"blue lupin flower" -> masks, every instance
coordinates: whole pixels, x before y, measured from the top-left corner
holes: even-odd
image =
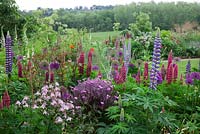
[[[191,64],[189,59],[188,62],[186,66],[186,74],[190,73],[191,71]]]
[[[5,46],[6,52],[6,74],[11,75],[12,71],[12,60],[13,54],[11,46],[12,42],[11,37],[8,31],[6,38]]]
[[[152,60],[152,67],[150,77],[150,88],[155,90],[157,89],[159,70],[157,69],[159,69],[161,54],[161,40],[160,35],[160,31],[158,28],[157,35],[155,38],[154,43],[153,57]]]

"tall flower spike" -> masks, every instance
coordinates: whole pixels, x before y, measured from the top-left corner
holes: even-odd
[[[124,45],[124,63],[126,70],[126,77],[128,73],[128,66],[130,62],[131,58],[131,39],[129,39],[128,44],[128,48],[125,42]]]
[[[168,74],[167,72],[167,83],[170,84],[171,84],[172,80],[173,72],[173,65],[172,62],[167,70]]]
[[[82,75],[83,75],[84,71],[84,52],[82,52],[81,51],[80,56],[78,60],[78,66],[79,74]]]
[[[154,44],[154,48],[152,62],[152,68],[150,74],[151,72],[150,77],[150,88],[156,90],[157,88],[157,76],[159,71],[158,70],[160,62],[161,54],[161,42],[160,33],[160,29],[158,29],[157,34],[156,38],[155,36]]]
[[[18,76],[19,78],[23,78],[22,70],[23,68],[22,64],[20,60],[19,59],[17,63],[18,69]]]
[[[168,55],[168,62],[166,75],[168,76],[168,70],[170,69],[168,69],[172,63],[173,59],[173,55],[172,50],[171,50]],[[168,80],[168,77],[166,77],[166,80]]]
[[[10,105],[10,97],[8,93],[8,91],[5,91],[2,98],[3,100],[3,107],[7,107],[7,109]]]
[[[144,80],[147,80],[148,78],[148,62],[145,62],[144,67]]]
[[[6,42],[5,46],[6,50],[6,74],[11,75],[12,71],[12,59],[13,53],[12,55],[12,50],[11,46],[12,42],[9,32],[8,31],[6,38]]]
[[[191,64],[189,59],[188,62],[186,66],[186,74],[190,73],[191,71]]]
[[[124,83],[126,80],[126,71],[127,73],[125,65],[123,65],[120,71],[119,79],[120,83]]]
[[[173,60],[173,55],[172,50],[171,50],[168,55],[168,65],[167,67],[168,69]]]
[[[140,73],[140,69],[138,69],[138,72],[136,77],[136,81],[139,85],[141,81]]]

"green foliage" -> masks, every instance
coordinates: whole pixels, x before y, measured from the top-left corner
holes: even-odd
[[[113,26],[113,31],[119,31],[120,25],[120,23],[114,23]]]
[[[176,106],[176,103],[161,94],[161,92],[154,91],[147,88],[138,88],[133,90],[134,93],[130,94],[124,93],[122,97],[122,106],[124,109],[124,121],[120,121],[120,107],[118,106],[113,106],[108,108],[107,111],[108,118],[113,121],[112,123],[108,125],[109,127],[102,127],[98,129],[102,130],[104,128],[104,132],[107,133],[112,133],[110,134],[119,133],[123,134],[126,133],[157,133],[161,132],[162,127],[163,128],[167,128],[167,130],[174,130],[178,127],[177,126],[174,121],[176,120],[174,115],[169,111],[165,111],[161,112],[159,111],[162,111],[162,107],[169,107]]]
[[[138,16],[137,14],[136,21],[137,22],[129,24],[129,29],[133,32],[134,36],[137,36],[141,34],[141,32],[150,32],[152,29],[152,23],[150,22],[150,18],[148,14],[141,12],[140,12]]]

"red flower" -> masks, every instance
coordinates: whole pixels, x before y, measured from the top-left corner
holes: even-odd
[[[170,84],[171,84],[172,80],[173,70],[173,65],[172,62],[167,70],[167,83]]]
[[[3,100],[3,107],[7,107],[7,109],[10,105],[10,97],[8,93],[8,91],[5,91],[2,98]]]
[[[23,78],[22,69],[23,69],[22,62],[21,64],[20,59],[17,63],[18,69],[18,76],[19,78]]]
[[[84,52],[81,52],[80,56],[78,60],[78,64],[79,74],[81,74],[81,76],[84,72]]]

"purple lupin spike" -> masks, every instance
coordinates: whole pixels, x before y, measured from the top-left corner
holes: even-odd
[[[11,37],[8,31],[6,38],[5,48],[6,50],[6,75],[7,73],[9,77],[10,76],[12,72],[12,60],[13,54],[11,46],[12,42]]]
[[[158,70],[160,62],[161,54],[161,42],[160,33],[160,29],[158,29],[157,34],[156,38],[155,36],[154,45],[153,55],[152,62],[152,68],[150,74],[150,88],[156,90],[157,88],[158,80],[158,76],[159,70]]]

